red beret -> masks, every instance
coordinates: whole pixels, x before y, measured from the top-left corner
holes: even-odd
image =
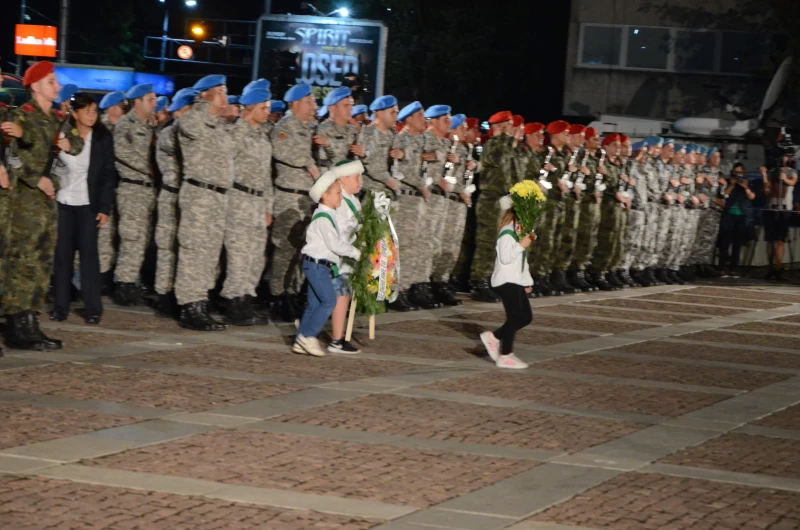
[[[573,124],[569,127],[568,131],[570,135],[585,133],[586,128],[584,125],[580,124]]]
[[[609,133],[603,140],[601,145],[605,146],[616,141],[618,141],[621,139],[619,134],[617,133]]]
[[[468,130],[469,129],[474,129],[478,128],[480,123],[478,119],[473,117],[469,117],[471,118],[467,118],[466,122]]]
[[[29,67],[25,72],[23,79],[23,86],[27,87],[54,72],[54,64],[48,61],[40,61]]]
[[[526,123],[524,130],[524,134],[534,134],[543,131],[545,127],[544,124],[538,122]]]
[[[525,122],[524,118],[520,115],[514,115],[513,118],[513,126],[516,127],[522,127],[525,123]]]
[[[620,142],[624,144],[625,143],[630,140],[629,136],[623,134],[621,135],[620,136]]]
[[[489,118],[489,124],[496,124],[511,121],[513,121],[513,116],[510,111],[503,111],[496,113]]]
[[[548,124],[546,128],[547,133],[553,135],[562,133],[568,130],[570,126],[568,123],[562,120],[558,120]]]
[[[593,127],[587,127],[585,130],[585,139],[589,139],[593,138],[597,136],[597,130]]]

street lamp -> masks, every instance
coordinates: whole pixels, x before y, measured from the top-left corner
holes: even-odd
[[[346,8],[339,8],[326,15],[330,16],[334,14],[338,14],[342,17],[345,18],[349,16],[349,10]]]
[[[162,39],[160,59],[160,72],[164,72],[165,68],[166,50],[166,46],[168,39],[169,10],[165,0],[159,0],[160,3],[164,4],[164,16],[162,28]],[[190,8],[194,8],[197,4],[197,0],[185,0],[184,5]]]

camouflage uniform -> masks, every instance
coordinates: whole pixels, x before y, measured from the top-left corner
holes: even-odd
[[[679,251],[671,268],[675,270],[686,264],[691,256],[691,251],[695,240],[700,211],[699,207],[695,208],[692,198],[696,196],[696,180],[697,173],[694,166],[685,166],[684,175],[690,182],[683,187],[686,191],[685,197],[684,212],[685,221],[683,230],[679,240]]]
[[[134,283],[138,279],[153,226],[153,213],[156,203],[156,192],[151,161],[153,141],[153,128],[149,121],[141,121],[134,111],[129,111],[119,122],[114,131],[114,146],[117,172],[120,176],[120,181],[117,191],[117,201],[119,217],[118,227],[120,238],[119,258],[116,269],[117,281],[123,283]]]
[[[584,177],[583,182],[586,186],[579,203],[580,213],[578,228],[578,235],[570,269],[578,271],[585,271],[596,248],[601,216],[601,210],[602,192],[596,192],[595,185],[595,176],[597,172],[598,160],[593,154],[589,154],[583,163],[589,170],[590,174]]]
[[[366,153],[363,161],[365,168],[363,188],[370,191],[387,191],[386,184],[391,178],[389,153],[394,141],[395,133],[390,130],[381,132],[374,123],[362,128],[362,138]]]
[[[157,248],[157,257],[155,287],[156,293],[164,295],[173,291],[177,256],[177,232],[179,224],[178,196],[182,181],[182,159],[178,144],[178,130],[177,123],[173,122],[162,129],[158,135],[156,154],[156,161],[162,177],[161,189],[157,201],[157,222],[155,230],[155,241]]]
[[[2,303],[5,315],[15,315],[26,311],[41,312],[44,308],[51,275],[56,241],[56,227],[57,205],[56,200],[50,200],[36,186],[43,175],[53,141],[61,125],[64,116],[52,108],[47,114],[34,100],[12,111],[11,121],[23,128],[23,136],[13,141],[8,163],[9,177],[13,188],[6,197],[7,205],[8,239],[4,250],[6,273],[6,288]],[[66,135],[71,144],[71,155],[78,155],[85,144],[75,128]],[[57,192],[59,186],[58,179],[54,178],[53,183]]]
[[[625,240],[624,256],[620,267],[626,270],[633,268],[638,263],[645,251],[644,246],[644,239],[647,219],[646,210],[648,194],[647,179],[645,172],[645,164],[634,162],[630,177],[635,180],[635,185],[628,189],[631,193],[631,209],[628,213],[628,228]]]
[[[274,199],[271,172],[272,145],[259,127],[255,127],[245,120],[238,120],[231,130],[235,151],[233,157],[236,180],[229,194],[224,244],[227,252],[227,274],[221,296],[230,299],[246,296],[256,297],[256,290],[265,266],[265,254],[267,238],[266,213],[271,213]]]
[[[180,211],[178,234],[179,250],[174,289],[178,304],[183,305],[207,300],[209,290],[214,286],[217,266],[223,243],[228,196],[233,182],[233,141],[227,130],[228,124],[221,118],[209,113],[210,102],[198,101],[178,122],[178,145],[182,155],[184,180],[179,193],[178,204]],[[218,187],[208,190],[208,186]]]
[[[533,250],[531,259],[532,267],[531,273],[533,277],[548,276],[552,271],[556,258],[555,253],[560,243],[566,212],[566,204],[557,183],[566,170],[570,153],[569,148],[565,147],[560,151],[554,148],[550,163],[557,169],[547,175],[547,180],[552,184],[552,188],[548,191],[547,196],[550,206],[543,216],[541,221],[536,244],[532,246]]]
[[[690,259],[690,263],[701,265],[712,265],[719,232],[719,227],[721,219],[721,210],[714,200],[717,195],[719,187],[718,179],[721,172],[719,167],[715,168],[705,165],[701,172],[710,177],[712,185],[704,184],[699,191],[707,196],[707,201],[700,209],[695,242]]]
[[[401,265],[400,290],[408,290],[412,284],[429,282],[432,264],[430,258],[433,254],[433,239],[423,232],[425,225],[423,221],[428,216],[428,204],[424,199],[420,190],[425,187],[421,175],[421,163],[423,136],[401,131],[397,136],[397,148],[404,150],[404,157],[399,160],[399,171],[405,176],[400,182],[396,206],[397,210],[393,219],[399,236]]]
[[[554,248],[555,256],[551,263],[551,268],[556,271],[564,271],[570,267],[579,237],[579,228],[581,208],[581,200],[578,200],[572,190],[568,190],[566,197],[563,201],[565,213],[562,228],[561,237],[557,240]],[[574,181],[581,168],[577,168],[576,174],[572,175],[570,180]],[[577,165],[577,153],[573,162]],[[572,160],[572,152],[567,161]],[[567,168],[564,172],[568,172]]]
[[[98,250],[100,262],[100,272],[105,273],[111,270],[115,265],[117,253],[116,245],[117,225],[116,204],[113,204],[106,224],[99,228],[98,233]],[[102,122],[113,135],[115,126],[104,113],[101,119]],[[117,177],[115,174],[115,187],[117,184]],[[74,270],[80,270],[77,266]]]
[[[317,129],[317,135],[323,135],[328,139],[329,143],[327,147],[318,149],[317,154],[318,166],[323,173],[340,161],[347,159],[353,158],[350,152],[350,148],[353,144],[358,134],[355,127],[348,123],[342,127],[336,124],[332,119],[328,119],[319,125]]]
[[[658,192],[658,198],[656,203],[658,208],[658,232],[656,236],[656,242],[649,267],[663,267],[662,256],[669,240],[669,232],[676,208],[676,204],[670,205],[664,202],[665,195],[675,196],[668,181],[673,178],[674,167],[670,162],[656,161]]]
[[[10,223],[10,202],[11,190],[0,188],[0,299],[1,301],[5,288],[5,266],[6,246],[9,233]],[[0,124],[11,119],[11,110],[9,106],[4,103],[0,102]],[[3,167],[7,167],[6,159],[10,156],[9,152],[12,146],[16,149],[16,142],[10,145],[5,145],[5,157],[0,162]],[[5,136],[0,134],[0,142],[5,142]],[[11,178],[11,170],[8,168],[9,178]]]
[[[491,275],[494,268],[497,236],[497,225],[500,215],[498,200],[506,194],[513,184],[512,152],[511,147],[512,138],[504,134],[492,138],[485,144],[481,158],[482,168],[480,178],[480,196],[475,206],[476,210],[476,247],[471,269],[471,278],[473,282],[486,281]]]
[[[442,232],[441,251],[434,268],[433,281],[447,282],[454,270],[459,257],[466,224],[468,207],[461,197],[465,190],[464,174],[466,170],[467,147],[460,143],[456,148],[456,154],[459,158],[459,162],[454,167],[453,176],[457,179],[457,183],[453,186],[453,190],[447,194],[448,204]]]
[[[613,251],[609,261],[608,270],[615,270],[620,268],[625,256],[625,245],[628,231],[629,213],[627,207],[623,207],[623,203],[617,202],[616,206],[619,210],[616,228]],[[627,166],[627,162],[620,161],[619,166],[620,173],[624,173],[628,171]],[[618,182],[618,190],[625,191],[625,185],[621,178]]]
[[[658,260],[658,267],[671,269],[672,262],[676,253],[679,251],[679,239],[684,227],[685,223],[684,207],[678,203],[677,198],[674,203],[668,207],[668,212],[662,220],[661,232],[660,237],[663,234],[664,245]],[[670,169],[669,177],[679,180],[682,171],[682,167],[673,165]],[[667,182],[666,187],[666,193],[678,198],[678,189],[672,189],[671,185]]]
[[[425,219],[427,225],[422,231],[434,240],[434,253],[430,258],[432,262],[432,272],[430,280],[437,282],[447,282],[457,257],[445,255],[446,237],[455,237],[455,232],[450,229],[459,227],[448,227],[447,223],[450,210],[456,208],[456,203],[449,199],[454,195],[451,191],[443,190],[438,184],[444,176],[446,159],[453,142],[447,138],[438,138],[430,130],[424,133],[425,152],[436,152],[437,159],[428,162],[428,174],[434,180],[431,187],[432,195],[429,200],[429,207],[428,214]],[[462,234],[466,216],[465,207],[463,219],[459,223]],[[457,214],[452,214],[452,218],[461,217]],[[461,240],[460,234],[458,239],[459,245]]]
[[[600,227],[598,231],[598,241],[593,256],[589,271],[596,274],[604,274],[613,268],[615,260],[620,253],[621,238],[624,238],[624,227],[625,213],[616,197],[618,191],[619,179],[622,169],[620,162],[608,160],[605,165],[607,172],[604,183],[606,187],[603,193],[603,200],[601,206]]]
[[[653,260],[656,250],[660,214],[661,210],[661,190],[658,170],[655,160],[648,156],[639,171],[644,189],[639,193],[644,193],[643,200],[643,208],[645,219],[645,225],[641,240],[641,252],[632,265],[632,269],[643,270],[654,265]]]
[[[301,250],[305,243],[305,233],[314,205],[308,194],[313,182],[308,170],[316,166],[312,153],[312,138],[315,126],[314,122],[303,122],[293,115],[286,115],[276,124],[271,135],[273,150],[272,155],[275,163],[273,212],[272,241],[274,249],[270,284],[272,295],[298,294],[303,282]]]

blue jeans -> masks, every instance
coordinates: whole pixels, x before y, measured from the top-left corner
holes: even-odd
[[[303,270],[308,282],[308,304],[300,323],[299,334],[305,337],[317,337],[330,317],[336,305],[336,298],[330,268],[317,263],[303,261]]]

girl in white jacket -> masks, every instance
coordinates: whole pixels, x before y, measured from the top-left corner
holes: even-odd
[[[532,313],[527,294],[531,292],[533,281],[527,261],[527,249],[535,239],[532,234],[527,234],[520,239],[517,234],[519,227],[510,197],[506,196],[500,200],[500,206],[503,213],[499,223],[500,228],[496,246],[496,260],[491,280],[491,288],[502,300],[506,316],[505,324],[493,332],[489,331],[481,333],[480,337],[489,355],[499,368],[514,369],[524,369],[529,366],[516,357],[513,352],[513,345],[516,332],[532,322]]]

